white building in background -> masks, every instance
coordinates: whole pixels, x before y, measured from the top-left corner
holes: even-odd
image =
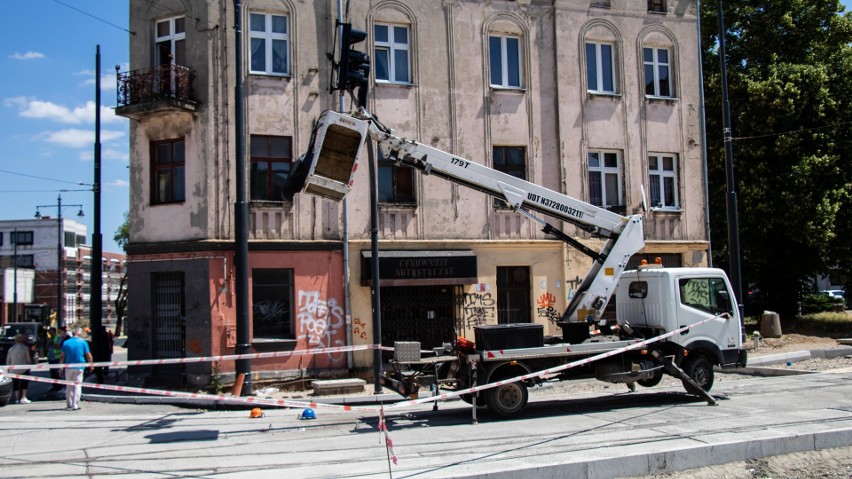
[[[33,280],[31,297],[24,302],[19,295],[18,319],[24,314],[23,304],[48,304],[55,312],[59,299],[57,277],[62,281],[63,320],[68,324],[73,324],[80,319],[89,319],[91,248],[86,242],[87,228],[85,224],[63,217],[60,223],[56,217],[42,216],[35,219],[0,221],[0,267],[11,271],[14,276],[14,270],[24,277],[31,275]],[[124,254],[103,252],[103,316],[105,325],[109,325],[109,318],[114,315],[111,301],[124,270]],[[4,295],[3,323],[10,321],[15,317],[12,296]]]

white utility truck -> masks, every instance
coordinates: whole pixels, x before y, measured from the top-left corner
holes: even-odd
[[[543,225],[542,230],[568,243],[593,259],[593,264],[561,318],[562,337],[544,337],[542,325],[532,323],[491,325],[475,327],[475,343],[459,337],[452,346],[435,352],[435,358],[420,358],[419,343],[414,343],[415,357],[396,357],[392,368],[383,373],[382,382],[404,396],[415,396],[421,387],[432,386],[462,391],[475,386],[502,381],[501,385],[462,398],[507,417],[519,413],[528,401],[528,388],[547,380],[591,378],[635,388],[635,383],[648,387],[656,385],[666,373],[681,379],[687,391],[714,403],[714,398],[707,394],[714,382],[714,365],[729,369],[746,365],[742,320],[729,280],[721,269],[706,268],[663,268],[659,265],[645,265],[633,271],[625,271],[629,259],[644,247],[643,216],[638,214],[625,216],[585,202],[392,133],[363,107],[353,114],[324,112],[313,133],[309,149],[291,174],[290,193],[305,191],[340,201],[349,191],[362,147],[370,139],[375,141],[386,159],[500,198],[516,211]],[[603,248],[598,252],[532,214],[537,212],[571,224],[603,240]],[[545,375],[529,377],[533,373],[628,348],[624,352]],[[616,321],[602,319],[603,312],[614,293],[616,300]],[[628,347],[662,335],[667,337],[632,350]]]

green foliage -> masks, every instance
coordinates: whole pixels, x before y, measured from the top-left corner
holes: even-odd
[[[846,337],[852,330],[852,317],[845,313],[820,312],[818,313],[805,315],[797,319],[795,323],[795,328],[800,331],[818,331],[827,333],[841,337]]]
[[[129,241],[129,216],[128,212],[124,212],[124,220],[123,222],[116,231],[113,240],[126,252]]]
[[[832,275],[852,284],[852,172],[852,107],[852,16],[840,14],[844,9],[837,0],[787,0],[775,2],[741,0],[724,4],[730,106],[732,121],[734,172],[737,194],[741,245],[742,285],[753,285],[762,291],[764,306],[790,318],[798,311],[797,303],[809,290],[809,279],[834,267]],[[712,240],[715,263],[726,268],[728,260],[726,202],[727,192],[723,138],[721,81],[716,2],[702,4],[702,20]]]
[[[832,307],[836,302],[834,298],[821,294],[811,294],[804,297],[802,301],[802,314],[807,315],[831,311]]]
[[[215,394],[220,395],[224,392],[224,385],[222,381],[220,370],[219,362],[217,361],[213,363],[213,368],[212,382],[211,386]]]

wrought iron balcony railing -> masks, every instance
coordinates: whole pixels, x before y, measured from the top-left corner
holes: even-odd
[[[167,64],[154,67],[141,69],[123,73],[117,72],[117,101],[118,115],[126,107],[139,106],[143,104],[154,103],[165,101],[176,106],[191,110],[195,109],[196,102],[192,95],[192,87],[193,71],[187,67],[171,64]]]

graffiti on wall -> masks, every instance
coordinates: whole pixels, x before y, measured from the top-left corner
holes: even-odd
[[[339,306],[336,299],[330,297],[327,301],[322,299],[319,291],[307,291],[299,290],[297,300],[298,339],[307,339],[309,346],[319,348],[345,346],[345,340],[340,334],[345,326],[345,318],[343,307]],[[329,354],[332,359],[338,359],[335,355]],[[342,357],[343,352],[336,355]]]
[[[576,292],[576,289],[580,286],[581,280],[578,275],[574,280],[565,280],[566,290],[566,299],[569,303],[572,300]]]
[[[366,323],[359,318],[354,318],[353,323],[353,336],[359,338],[363,340],[368,340],[368,327]]]
[[[484,293],[466,293],[463,297],[463,319],[464,327],[469,328],[490,323],[496,323],[496,302],[489,291]]]
[[[540,318],[545,318],[554,323],[560,320],[561,316],[555,308],[556,300],[556,296],[548,292],[544,292],[536,301],[538,306],[537,311],[537,316]]]

